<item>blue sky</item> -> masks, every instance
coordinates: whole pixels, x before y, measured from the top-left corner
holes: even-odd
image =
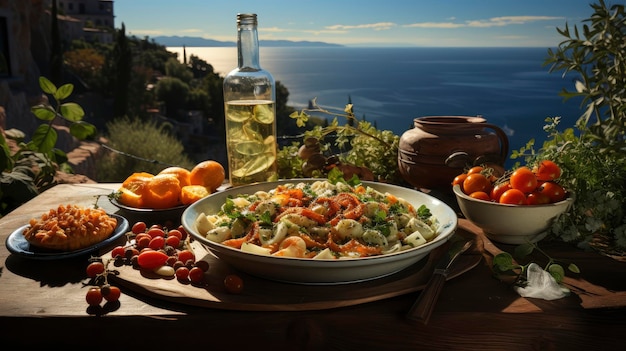
[[[116,0],[114,4],[116,27],[120,28],[123,21],[128,35],[153,37],[163,35],[193,36],[225,41],[236,41],[235,14],[244,12],[257,13],[259,21],[259,38],[264,41],[273,39],[319,41],[354,46],[535,46],[541,47],[555,46],[563,39],[555,29],[566,25],[580,25],[581,21],[590,17],[593,12],[590,6],[592,0],[380,0],[296,0],[286,1],[264,0],[211,1],[203,0]],[[608,4],[624,3],[624,0],[606,0]]]

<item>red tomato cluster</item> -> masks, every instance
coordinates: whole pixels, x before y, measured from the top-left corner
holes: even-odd
[[[473,198],[505,204],[524,205],[538,205],[558,202],[564,200],[567,196],[566,191],[557,181],[561,174],[561,168],[551,160],[544,160],[531,169],[525,166],[519,167],[511,173],[501,177],[495,176],[490,168],[479,166],[472,167],[466,172],[459,175],[453,180],[452,185],[459,185],[464,193]]]
[[[196,261],[195,254],[184,244],[188,234],[182,226],[170,230],[160,225],[153,225],[149,227],[142,221],[133,224],[131,231],[134,236],[135,242],[131,247],[119,246],[113,249],[111,254],[113,258],[123,260],[130,257],[131,263],[142,269],[149,270],[164,276],[174,276],[181,282],[201,283],[204,279],[204,273],[209,269],[207,261]]]
[[[112,258],[126,264],[170,278],[174,277],[181,283],[205,284],[206,275],[209,269],[209,261],[197,260],[189,244],[188,235],[182,225],[170,230],[166,226],[158,225],[149,226],[144,222],[138,222],[134,223],[129,234],[130,238],[134,238],[134,244],[115,247],[111,253]],[[224,280],[224,288],[229,292],[235,294],[241,293],[243,289],[243,281],[239,276],[232,274],[226,276]]]

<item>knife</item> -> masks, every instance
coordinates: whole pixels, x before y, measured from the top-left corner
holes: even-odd
[[[427,324],[433,311],[448,274],[454,262],[459,256],[470,248],[474,244],[474,240],[458,241],[452,242],[448,250],[438,262],[434,271],[426,286],[407,314],[407,318],[414,321],[418,321]]]

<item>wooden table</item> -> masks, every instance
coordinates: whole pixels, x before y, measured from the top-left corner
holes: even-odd
[[[542,246],[552,257],[574,262],[581,268],[581,274],[567,279],[576,292],[568,297],[553,301],[521,298],[508,285],[493,277],[489,267],[490,257],[500,249],[512,252],[512,246],[482,242],[480,248],[485,259],[475,268],[447,282],[429,323],[425,325],[406,320],[404,316],[420,293],[415,292],[371,302],[330,309],[298,311],[240,311],[192,306],[151,297],[123,286],[120,304],[100,316],[89,315],[85,298],[85,257],[56,261],[29,260],[10,254],[5,245],[6,237],[29,219],[61,204],[71,203],[89,206],[95,203],[97,195],[106,195],[98,200],[98,205],[111,212],[118,211],[105,197],[120,184],[82,184],[78,185],[58,185],[25,204],[0,220],[0,347],[12,346],[29,349],[42,346],[81,348],[129,349],[133,346],[158,346],[168,350],[197,345],[209,350],[234,349],[313,350],[406,349],[459,350],[557,350],[622,349],[626,338],[626,265],[593,252],[584,252],[562,243],[542,242]],[[465,227],[472,225],[460,220]]]

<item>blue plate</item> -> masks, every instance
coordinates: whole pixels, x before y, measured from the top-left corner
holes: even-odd
[[[29,225],[22,226],[9,235],[6,241],[6,247],[11,253],[25,258],[41,260],[54,260],[70,258],[86,254],[97,250],[115,241],[129,231],[129,222],[123,217],[112,213],[108,215],[117,219],[117,225],[110,237],[100,242],[88,247],[82,249],[71,251],[61,251],[47,250],[33,246],[24,238],[23,233],[25,229],[29,227]]]

